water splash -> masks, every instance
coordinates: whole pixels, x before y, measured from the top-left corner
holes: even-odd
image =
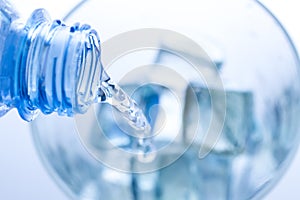
[[[135,101],[131,98],[122,90],[120,86],[119,86],[110,79],[106,79],[108,80],[102,82],[99,88],[99,92],[98,99],[99,102],[106,102],[108,103],[118,110],[119,112],[128,123],[134,130],[134,133],[142,133],[140,136],[136,134],[137,137],[146,138],[151,136],[151,127],[147,119]]]
[[[115,108],[118,112],[126,121],[132,129],[128,131],[123,131],[132,136],[133,136],[132,149],[137,155],[137,160],[144,163],[148,163],[153,161],[156,157],[154,144],[153,146],[152,141],[153,136],[150,125],[142,110],[132,98],[124,92],[120,86],[119,86],[109,78],[104,81],[102,81],[99,87],[98,99],[96,100],[99,102],[103,102],[108,103]]]

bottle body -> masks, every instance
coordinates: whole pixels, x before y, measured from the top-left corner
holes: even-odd
[[[12,101],[10,92],[12,91],[10,90],[11,84],[11,79],[9,74],[12,74],[12,69],[11,67],[10,69],[8,65],[3,65],[4,61],[5,63],[4,57],[2,54],[6,51],[5,48],[5,42],[9,33],[10,27],[13,21],[17,19],[18,17],[18,13],[13,10],[11,5],[7,2],[2,0],[0,0],[0,55],[0,108],[0,116],[2,116],[11,109],[10,102]]]
[[[34,11],[29,20],[25,23],[21,23],[16,13],[7,2],[1,0],[1,4],[6,5],[5,9],[1,9],[1,26],[0,35],[1,39],[0,50],[1,63],[0,68],[0,117],[13,108],[17,108],[20,115],[24,120],[31,121],[40,111],[46,114],[57,112],[62,115],[66,115],[71,116],[77,113],[84,113],[97,97],[98,93],[98,89],[103,71],[100,59],[100,53],[99,40],[96,31],[92,30],[89,25],[83,25],[75,24],[72,26],[67,26],[59,20],[51,21],[46,11],[42,9]]]

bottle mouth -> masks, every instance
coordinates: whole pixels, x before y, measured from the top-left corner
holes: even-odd
[[[27,34],[24,41],[26,48],[21,53],[20,75],[19,83],[22,102],[20,103],[19,110],[20,114],[25,120],[29,121],[33,120],[40,110],[45,114],[49,114],[53,112],[57,112],[61,115],[72,116],[77,113],[84,113],[97,97],[98,90],[97,89],[100,83],[102,71],[102,67],[100,59],[101,54],[100,45],[100,41],[96,31],[92,29],[89,25],[76,23],[72,26],[67,26],[59,20],[52,21],[45,10],[39,9],[34,12],[25,27]]]

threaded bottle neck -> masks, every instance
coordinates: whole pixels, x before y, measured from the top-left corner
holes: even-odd
[[[27,23],[25,27],[27,34],[24,41],[24,45],[20,54],[19,66],[17,84],[19,91],[19,101],[18,109],[21,117],[28,121],[32,120],[36,115],[39,110],[46,114],[57,112],[61,115],[66,115],[71,116],[77,113],[84,113],[88,108],[96,99],[102,73],[102,68],[100,60],[100,54],[99,39],[96,32],[91,29],[89,25],[82,25],[76,24],[72,26],[67,26],[58,20],[52,22],[44,10],[36,10]]]

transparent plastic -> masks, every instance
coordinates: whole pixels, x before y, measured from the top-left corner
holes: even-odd
[[[0,3],[0,70],[0,117],[13,108],[17,108],[20,115],[24,120],[29,121],[33,120],[40,111],[47,115],[55,111],[61,115],[72,116],[77,113],[84,113],[91,104],[94,103],[98,95],[98,87],[102,78],[103,69],[100,60],[99,38],[97,34],[89,25],[76,23],[72,26],[67,26],[59,20],[52,21],[46,11],[42,9],[35,10],[29,19],[25,23],[18,15],[9,2],[5,0],[1,0]]]
[[[227,0],[147,1],[85,0],[67,16],[67,21],[85,21],[94,25],[103,38],[102,53],[104,67],[111,75],[143,108],[155,133],[150,142],[157,149],[145,159],[139,152],[134,156],[132,139],[133,135],[127,134],[127,126],[109,106],[93,106],[93,110],[77,118],[63,118],[55,114],[46,117],[41,115],[32,124],[33,135],[37,149],[46,167],[60,186],[73,199],[135,200],[204,199],[229,199],[233,200],[260,199],[274,186],[287,169],[299,144],[299,113],[300,109],[299,58],[291,40],[278,20],[262,5],[256,0]],[[199,50],[195,44],[199,45],[204,51]],[[200,71],[201,76],[194,76]],[[222,85],[217,84],[221,79]]]

